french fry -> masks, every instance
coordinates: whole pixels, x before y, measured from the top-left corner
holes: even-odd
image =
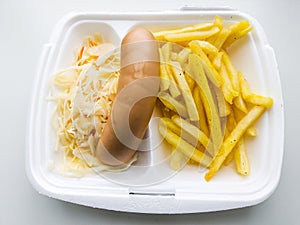
[[[250,171],[250,166],[248,158],[247,153],[245,146],[244,140],[242,137],[240,140],[233,151],[234,158],[237,172],[242,175],[244,176],[249,175]]]
[[[192,159],[197,162],[201,165],[205,167],[209,166],[211,162],[211,158],[208,156],[204,154],[188,143],[181,138],[170,130],[168,128],[161,119],[159,125],[159,130],[160,134],[164,137],[166,141],[174,147],[181,151],[187,157]]]
[[[270,108],[273,104],[273,100],[272,98],[259,95],[255,94],[252,94],[248,96],[245,99],[245,101],[255,105],[265,106],[263,107]]]
[[[222,30],[223,26],[223,19],[219,16],[215,16],[214,23],[213,21],[213,26],[219,28],[219,30]],[[214,43],[214,42],[216,39],[216,35],[212,36],[206,39],[206,41],[211,42],[209,43]]]
[[[187,82],[185,79],[184,74],[181,68],[180,63],[172,61],[171,64],[171,69],[176,80],[179,86],[180,83],[180,88],[182,92],[183,99],[184,99],[187,110],[187,112],[191,121],[197,121],[199,120],[199,116],[197,110],[191,91]]]
[[[247,153],[243,137],[242,136],[240,140],[234,148],[228,155],[224,161],[223,165],[227,166],[231,163],[234,158],[235,162],[236,171],[240,174],[245,176],[249,174],[250,170],[249,159],[248,161]],[[236,121],[232,113],[228,118],[227,122],[226,131],[227,137],[232,130],[233,130],[236,125]],[[250,128],[245,131],[247,132]]]
[[[238,23],[232,25],[228,28],[232,31],[231,32],[227,39],[223,44],[222,48],[226,48],[230,46],[235,40],[236,39],[234,39],[236,35],[240,32],[249,28],[250,26],[251,28],[249,21],[247,20],[243,20],[245,21],[242,21]]]
[[[220,87],[221,86],[223,82],[222,78],[212,65],[210,61],[204,52],[203,52],[201,47],[197,41],[192,41],[189,43],[190,49],[191,47],[192,52],[199,56],[199,58],[203,66],[205,72],[208,78],[216,87]]]
[[[214,45],[206,41],[196,40],[195,40],[199,46],[200,46],[204,53],[208,54],[209,55],[213,56],[217,55],[219,51],[218,50]]]
[[[170,79],[168,73],[166,69],[166,66],[164,62],[162,61],[164,61],[161,49],[159,49],[160,59],[161,63],[160,64],[160,78],[161,76],[160,89],[161,91],[165,91],[168,90],[168,89],[170,85]]]
[[[173,98],[176,98],[181,95],[181,93],[179,89],[177,84],[176,83],[174,78],[171,73],[169,66],[166,67],[170,78],[170,84],[169,89],[170,93]]]
[[[252,93],[246,80],[242,74],[243,73],[239,72],[238,75],[241,88],[242,95],[246,102],[256,105],[265,106],[263,107],[270,108],[273,104],[273,100],[272,98],[259,95]]]
[[[161,63],[164,68],[164,70],[166,73],[169,80],[169,89],[170,93],[173,98],[176,98],[181,95],[181,93],[177,84],[176,83],[169,64],[163,64]]]
[[[218,72],[219,71],[221,67],[222,62],[223,52],[218,52],[217,55],[216,54],[213,58],[212,56],[212,64],[215,68]]]
[[[213,27],[213,23],[200,23],[198,24],[197,24],[190,26],[177,29],[169,30],[160,31],[156,32],[153,32],[154,38],[155,36],[156,40],[165,40],[164,37],[167,34],[181,33],[197,31],[202,30],[207,30],[212,28]]]
[[[223,28],[218,34],[216,38],[213,43],[215,47],[219,50],[220,50],[222,46],[230,34],[231,32],[232,31],[228,28],[223,27]]]
[[[160,119],[168,128],[169,129],[176,134],[176,135],[181,136],[182,134],[181,128],[174,123],[170,118],[162,117],[164,118],[160,118]]]
[[[213,160],[210,166],[208,171],[205,176],[205,180],[208,181],[213,177],[220,168],[222,165],[227,156],[229,155],[232,150],[249,127],[252,126],[255,121],[262,115],[265,110],[265,108],[261,106],[254,106],[244,118],[238,122],[238,123],[234,129],[230,134],[225,140],[222,145],[220,150],[217,155]]]
[[[189,117],[188,116],[185,106],[183,105],[182,104],[167,93],[165,92],[159,92],[158,97],[165,106],[173,111],[178,113],[181,116],[185,118]]]
[[[196,86],[193,91],[193,98],[194,98],[198,113],[199,113],[199,122],[200,130],[204,132],[208,137],[210,133],[207,122],[207,118],[204,110],[203,105],[200,94],[199,86]]]
[[[221,88],[224,95],[225,100],[229,103],[231,104],[233,103],[233,99],[239,95],[239,93],[233,89],[231,82],[231,81],[228,74],[225,66],[223,62],[221,65],[220,73],[224,82],[223,83]]]
[[[234,90],[238,92],[239,95],[240,89],[239,80],[237,72],[230,59],[228,55],[224,50],[223,52],[223,58],[222,58],[227,72],[231,81],[232,86]]]
[[[162,78],[160,86],[161,87],[161,91],[163,91],[167,90],[166,87],[168,86],[171,96],[175,98],[179,96],[181,94],[178,87],[175,82],[174,78],[172,75],[172,70],[171,72],[169,63],[171,59],[172,55],[172,45],[174,45],[170,42],[167,42],[159,49],[160,53],[160,57],[161,61],[160,65]],[[169,79],[169,84],[165,84],[168,82]]]
[[[162,56],[164,60],[164,62],[168,63],[171,59],[172,47],[173,44],[170,42],[166,42],[161,48]]]
[[[177,55],[176,61],[177,60],[181,65],[182,67],[183,65],[187,60],[188,58],[188,56],[191,52],[192,51],[188,48],[183,48]]]
[[[247,114],[243,112],[237,107],[233,107],[233,110],[236,121],[239,121]],[[255,128],[253,127],[249,127],[246,132],[246,135],[254,137],[255,135],[256,137],[257,132]]]
[[[245,99],[252,94],[252,93],[248,84],[248,83],[241,72],[238,72],[239,83],[240,85],[242,96]]]
[[[233,161],[234,157],[234,151],[231,151],[224,161],[223,164],[225,166],[227,166]]]
[[[181,119],[180,117],[175,115],[175,116],[172,117],[172,122],[173,120],[175,124],[186,132],[188,133],[200,142],[206,149],[210,155],[213,155],[213,150],[211,147],[209,138],[207,137],[205,133],[200,130],[200,129],[186,121],[186,120]]]
[[[193,90],[195,86],[195,82],[192,77],[185,73],[184,72],[184,77],[192,93],[193,91]]]
[[[221,30],[223,26],[223,19],[219,16],[218,15],[216,16],[215,17],[213,24],[213,25],[217,27]]]
[[[206,76],[205,76],[200,57],[195,54],[190,54],[189,57],[189,63],[186,69],[186,72],[192,76],[197,84],[199,88],[201,97],[203,103],[207,118],[210,129],[210,135],[212,138],[212,140],[214,148],[214,155],[218,150],[221,143],[222,143],[223,137],[221,129],[220,119],[218,115],[218,114],[208,82]]]
[[[254,27],[250,26],[244,29],[245,30],[238,31],[235,33],[234,33],[228,37],[226,41],[224,43],[222,47],[225,49],[229,47],[237,40],[247,35],[253,28]]]
[[[231,112],[231,108],[230,104],[226,101],[225,102],[224,95],[223,96],[222,92],[219,88],[215,87],[214,88],[214,93],[215,93],[218,106],[218,110],[219,114],[220,117],[224,117],[228,116]]]
[[[234,129],[236,125],[236,121],[233,113],[231,113],[227,118],[226,122],[225,135],[225,139],[227,138]],[[223,165],[227,166],[231,163],[234,158],[234,150],[230,152],[224,161]]]
[[[240,110],[245,113],[249,112],[248,111],[247,107],[241,95],[237,96],[237,97],[233,99],[233,104]]]
[[[186,141],[191,145],[193,146],[197,146],[198,148],[198,139],[193,136],[195,135],[192,135],[187,132],[177,125],[172,119],[164,117],[165,118],[161,118],[162,122],[164,122],[164,123],[168,128],[170,130],[177,135]]]
[[[247,29],[249,26],[250,28],[250,24],[248,20],[243,20],[245,21],[242,21],[238,23],[234,24],[230,26],[231,34],[232,35],[240,31]]]
[[[226,139],[234,129],[236,126],[236,121],[235,116],[234,114],[230,114],[227,118],[226,125],[226,130],[227,132]]]
[[[161,75],[160,89],[161,91],[165,91],[169,89],[170,91],[171,96],[175,98],[179,96],[181,94],[177,85],[176,84],[174,79],[171,73],[168,62],[169,62],[171,55],[172,43],[165,43],[162,48],[159,48],[160,60],[160,77]]]
[[[210,30],[196,31],[180,33],[172,33],[166,34],[164,35],[164,39],[171,42],[182,42],[194,40],[204,39],[214,35],[220,31],[221,30],[217,27],[212,27]]]
[[[182,160],[185,158],[181,151],[180,151],[174,147],[172,147],[172,152],[170,158],[170,168],[173,170],[178,171],[180,170],[182,166],[181,165]]]
[[[170,156],[170,168],[173,170],[179,171],[187,162],[188,158],[182,154],[183,153],[176,148],[177,147],[172,146],[172,152]],[[184,138],[188,141],[190,141],[192,142],[188,142],[191,143],[195,144],[196,143],[195,140],[194,140],[191,141],[190,138],[185,136],[181,131],[180,127],[177,126],[171,119],[167,118],[161,118],[161,120],[164,124],[169,129],[174,133],[180,137]]]

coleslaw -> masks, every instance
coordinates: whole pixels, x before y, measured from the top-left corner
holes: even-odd
[[[118,81],[120,73],[120,51],[113,44],[104,42],[101,37],[98,33],[84,38],[80,47],[77,51],[73,65],[65,69],[60,71],[51,77],[51,95],[50,100],[54,101],[56,105],[51,122],[56,133],[56,151],[62,153],[63,161],[62,166],[58,170],[64,174],[83,175],[91,171],[90,168],[96,171],[108,170],[111,171],[119,171],[127,169],[135,159],[128,163],[117,167],[113,167],[102,164],[95,156],[95,152],[97,144],[111,111],[113,102],[116,96]]]

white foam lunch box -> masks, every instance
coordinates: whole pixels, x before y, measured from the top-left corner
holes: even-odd
[[[216,211],[249,206],[257,204],[265,200],[272,194],[279,182],[283,155],[284,121],[283,104],[279,74],[273,49],[269,44],[261,25],[252,17],[244,13],[226,8],[221,9],[205,8],[185,8],[180,10],[151,12],[73,12],[67,15],[58,22],[48,42],[44,45],[34,82],[34,86],[28,118],[26,142],[26,167],[28,177],[34,188],[40,193],[50,197],[74,203],[97,208],[129,212],[167,214],[174,214]],[[244,177],[237,174],[233,165],[222,168],[209,183],[204,180],[205,170],[188,165],[177,173],[169,169],[164,148],[168,148],[167,144],[156,145],[159,138],[156,118],[152,119],[149,128],[150,139],[149,144],[154,150],[142,156],[142,161],[126,171],[117,173],[107,173],[103,176],[92,172],[84,177],[64,176],[54,171],[49,165],[56,162],[54,149],[55,135],[50,123],[50,119],[53,108],[53,103],[47,100],[49,93],[49,77],[56,72],[71,65],[74,55],[74,47],[79,46],[84,36],[97,32],[102,35],[104,40],[119,46],[124,35],[133,27],[142,26],[154,31],[165,28],[174,28],[197,23],[212,21],[216,15],[222,16],[224,22],[232,23],[247,19],[254,28],[248,35],[234,44],[228,51],[235,66],[244,74],[253,90],[263,95],[270,96],[274,99],[274,105],[257,122],[255,126],[258,132],[257,137],[246,142],[251,169],[251,175]]]

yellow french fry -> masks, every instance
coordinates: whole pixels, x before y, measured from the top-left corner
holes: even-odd
[[[214,45],[206,41],[196,40],[194,41],[197,42],[197,43],[206,54],[213,56],[217,55],[219,51],[218,50]]]
[[[230,104],[226,101],[225,102],[224,96],[222,92],[219,88],[215,87],[214,86],[214,91],[216,98],[218,106],[218,110],[219,114],[220,117],[224,117],[228,116],[231,112],[231,108]]]
[[[221,30],[223,27],[223,21],[222,17],[221,17],[217,15],[218,16],[215,16],[214,20],[213,25],[217,27]]]
[[[233,101],[233,104],[240,110],[245,113],[249,112],[248,111],[247,107],[241,95],[237,96]]]
[[[245,20],[234,24],[229,27],[230,33],[224,42],[222,46],[223,49],[230,46],[230,44],[236,39],[234,39],[238,33],[246,29],[248,29],[249,26],[250,28],[250,24],[248,20]]]
[[[170,86],[170,79],[168,73],[166,69],[166,66],[164,62],[163,63],[164,59],[163,58],[161,49],[159,49],[160,59],[161,63],[160,64],[160,76],[161,80],[160,85],[160,89],[161,91],[165,91],[168,90],[169,86]]]
[[[191,77],[187,74],[185,73],[184,75],[185,79],[188,84],[188,85],[190,89],[192,93],[195,86],[195,82],[192,77]]]
[[[222,30],[223,26],[223,19],[219,16],[215,16],[213,24],[213,26],[219,28],[219,30]],[[214,43],[214,42],[216,39],[216,35],[212,36],[206,39],[206,41],[211,42],[209,43]]]
[[[246,28],[250,27],[250,24],[248,20],[243,20],[245,21],[242,21],[238,23],[236,23],[230,26],[231,34],[231,35],[243,30],[248,29]]]
[[[236,125],[236,121],[233,113],[231,114],[227,117],[226,123],[225,136],[225,141],[226,139],[234,129]],[[223,165],[227,166],[231,163],[234,158],[234,150],[230,152],[226,158],[223,163]]]
[[[161,78],[163,79],[160,81],[164,83],[160,84],[161,90],[163,91],[167,90],[166,87],[168,86],[171,96],[175,98],[179,96],[181,94],[172,74],[169,63],[172,57],[172,48],[173,44],[171,42],[167,42],[159,49],[160,55],[161,64],[160,62],[161,74]],[[166,84],[168,80],[170,81],[168,82],[170,83]]]
[[[248,83],[244,77],[240,71],[238,74],[242,95],[245,101],[255,105],[265,106],[263,107],[270,108],[273,104],[273,100],[272,98],[259,95],[252,93],[249,87]]]
[[[211,136],[214,147],[214,155],[218,150],[220,145],[221,145],[223,138],[221,127],[220,119],[218,113],[209,85],[202,66],[201,60],[199,56],[195,54],[190,54],[189,57],[189,64],[187,65],[186,72],[191,75],[196,82],[199,88],[201,97],[203,103],[207,118],[210,129],[210,136]]]
[[[165,40],[173,42],[182,42],[194,40],[202,40],[214,35],[220,31],[221,30],[217,27],[212,27],[210,30],[196,31],[180,33],[173,33],[165,34],[164,37]]]
[[[244,118],[238,122],[236,126],[230,134],[225,140],[222,145],[220,150],[214,159],[210,166],[208,171],[205,176],[205,180],[208,181],[215,175],[222,165],[227,156],[228,156],[240,139],[244,134],[249,127],[252,126],[255,121],[262,115],[265,110],[265,108],[261,106],[254,106]]]
[[[216,56],[215,54],[215,56],[210,58],[212,62],[212,64],[215,68],[218,72],[219,71],[221,67],[222,62],[223,52],[218,52]]]
[[[159,47],[160,61],[160,71],[161,81],[160,85],[161,91],[165,91],[165,90],[169,89],[170,91],[171,96],[175,98],[179,96],[181,94],[178,87],[175,82],[174,78],[170,69],[169,62],[171,58],[172,52],[172,45],[174,45],[170,42],[166,42],[160,49]]]
[[[182,136],[183,133],[180,127],[175,124],[170,118],[162,117],[164,118],[160,118],[160,119],[168,128],[169,129],[177,135],[180,136]]]
[[[229,154],[224,161],[223,165],[227,166],[231,163],[234,158],[235,162],[236,170],[239,174],[246,176],[244,175],[248,175],[250,171],[250,167],[249,162],[247,155],[246,148],[243,137],[241,137],[239,142]],[[236,121],[232,113],[228,118],[227,123],[226,130],[227,135],[226,138],[232,131],[236,125]],[[250,128],[251,130],[251,127],[247,129],[246,134]],[[236,110],[232,110],[235,111],[236,113]],[[238,121],[240,120],[239,118]]]
[[[172,60],[170,65],[174,76],[182,92],[183,99],[184,99],[188,114],[191,121],[197,121],[199,120],[199,116],[197,110],[191,91],[187,82],[185,79],[185,77],[181,67],[180,63],[173,61]]]
[[[203,104],[201,98],[200,89],[199,91],[199,86],[196,86],[193,91],[193,98],[194,98],[198,113],[199,113],[199,122],[200,130],[204,132],[208,137],[210,133],[207,122],[207,118],[204,109]]]
[[[211,157],[207,156],[184,140],[170,130],[168,128],[161,119],[159,125],[159,131],[160,133],[170,145],[176,148],[182,152],[186,157],[190,158],[199,163],[203,166],[207,167],[210,165],[211,161]]]
[[[236,120],[236,121],[240,121],[246,114],[246,113],[242,111],[237,107],[235,107],[237,106],[233,107],[234,116]],[[253,127],[249,127],[246,132],[246,135],[254,137],[255,135],[256,137],[257,132],[255,128]]]
[[[233,160],[234,156],[234,151],[230,152],[230,153],[226,158],[223,163],[224,166],[228,166]]]
[[[248,84],[248,83],[241,72],[238,72],[238,75],[239,81],[242,97],[245,99],[252,94],[252,93]]]
[[[271,97],[267,97],[255,94],[252,94],[248,96],[245,99],[245,101],[255,105],[265,106],[264,107],[268,108],[272,107],[273,103],[273,99]]]
[[[161,48],[162,58],[163,56],[164,62],[168,63],[171,59],[172,47],[173,44],[170,42],[166,42]]]
[[[229,28],[223,27],[223,28],[218,34],[216,37],[216,38],[213,43],[215,47],[219,50],[220,50],[222,46],[228,37],[230,35],[231,31]]]
[[[203,52],[201,47],[197,41],[192,41],[189,43],[190,49],[191,47],[192,52],[199,56],[199,58],[203,66],[205,72],[208,78],[216,87],[220,87],[221,86],[223,82],[222,78],[218,72],[215,69],[208,58],[204,52]]]
[[[162,65],[164,66],[167,73],[170,81],[169,88],[170,93],[173,98],[176,98],[181,95],[181,93],[173,75],[171,68],[169,64],[164,64],[166,65]]]
[[[189,117],[188,116],[188,114],[184,105],[182,104],[167,93],[165,92],[159,92],[158,97],[165,106],[171,110],[178,113],[181,116],[185,118]]]
[[[237,172],[240,174],[244,176],[249,175],[250,171],[250,166],[249,162],[245,145],[244,140],[242,137],[233,151],[234,154],[234,158]]]
[[[226,41],[224,43],[222,47],[225,49],[229,47],[237,40],[247,35],[253,28],[254,27],[250,26],[244,29],[245,30],[238,31],[235,33],[234,33],[228,37]]]
[[[187,120],[182,119],[178,116],[174,115],[172,118],[173,122],[179,127],[186,132],[192,136],[197,140],[203,145],[210,155],[213,155],[213,152],[212,145],[210,145],[210,141],[209,139],[204,132],[203,133],[200,129],[186,121]]]
[[[170,167],[172,170],[179,171],[182,167],[182,162],[185,157],[184,157],[183,153],[174,147],[172,147],[172,152],[170,158]]]
[[[225,66],[223,62],[221,65],[220,73],[224,82],[223,83],[221,88],[224,95],[225,100],[230,104],[234,103],[233,102],[233,99],[239,95],[239,93],[233,89],[231,82],[231,81],[228,74]]]
[[[172,119],[164,117],[165,118],[161,118],[162,122],[168,127],[168,129],[186,141],[191,145],[193,146],[197,146],[198,148],[198,139],[194,136],[196,135],[192,135],[184,130],[175,123]]]
[[[177,55],[176,61],[177,60],[181,65],[182,67],[187,60],[188,58],[188,56],[191,52],[192,51],[188,48],[183,48]]]
[[[240,91],[240,88],[238,74],[230,59],[228,55],[224,50],[223,53],[223,58],[222,58],[228,74],[231,81],[232,86],[234,90],[238,92],[239,95]]]
[[[164,40],[164,36],[167,34],[178,33],[190,32],[202,30],[207,30],[212,28],[213,27],[213,23],[200,23],[198,24],[197,24],[181,28],[178,29],[166,30],[155,32],[153,32],[154,37],[158,40]]]
[[[230,35],[228,36],[227,40],[229,39],[231,43],[234,39],[235,35],[240,32],[247,29],[251,26],[248,20],[243,20],[245,21],[242,21],[238,23],[236,23],[230,26],[229,28],[231,31]],[[225,48],[228,47],[229,41],[228,42],[226,45],[225,42],[226,44],[226,40],[221,48]],[[226,46],[227,44],[228,46]]]

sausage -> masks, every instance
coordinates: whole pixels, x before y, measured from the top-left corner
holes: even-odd
[[[96,149],[96,156],[102,163],[113,166],[123,164],[131,160],[138,149],[143,139],[155,105],[156,98],[159,88],[159,59],[158,48],[152,33],[143,28],[136,28],[132,30],[123,38],[121,46],[121,65],[120,76],[118,84],[117,95],[113,105],[111,114],[106,124],[102,133]]]

